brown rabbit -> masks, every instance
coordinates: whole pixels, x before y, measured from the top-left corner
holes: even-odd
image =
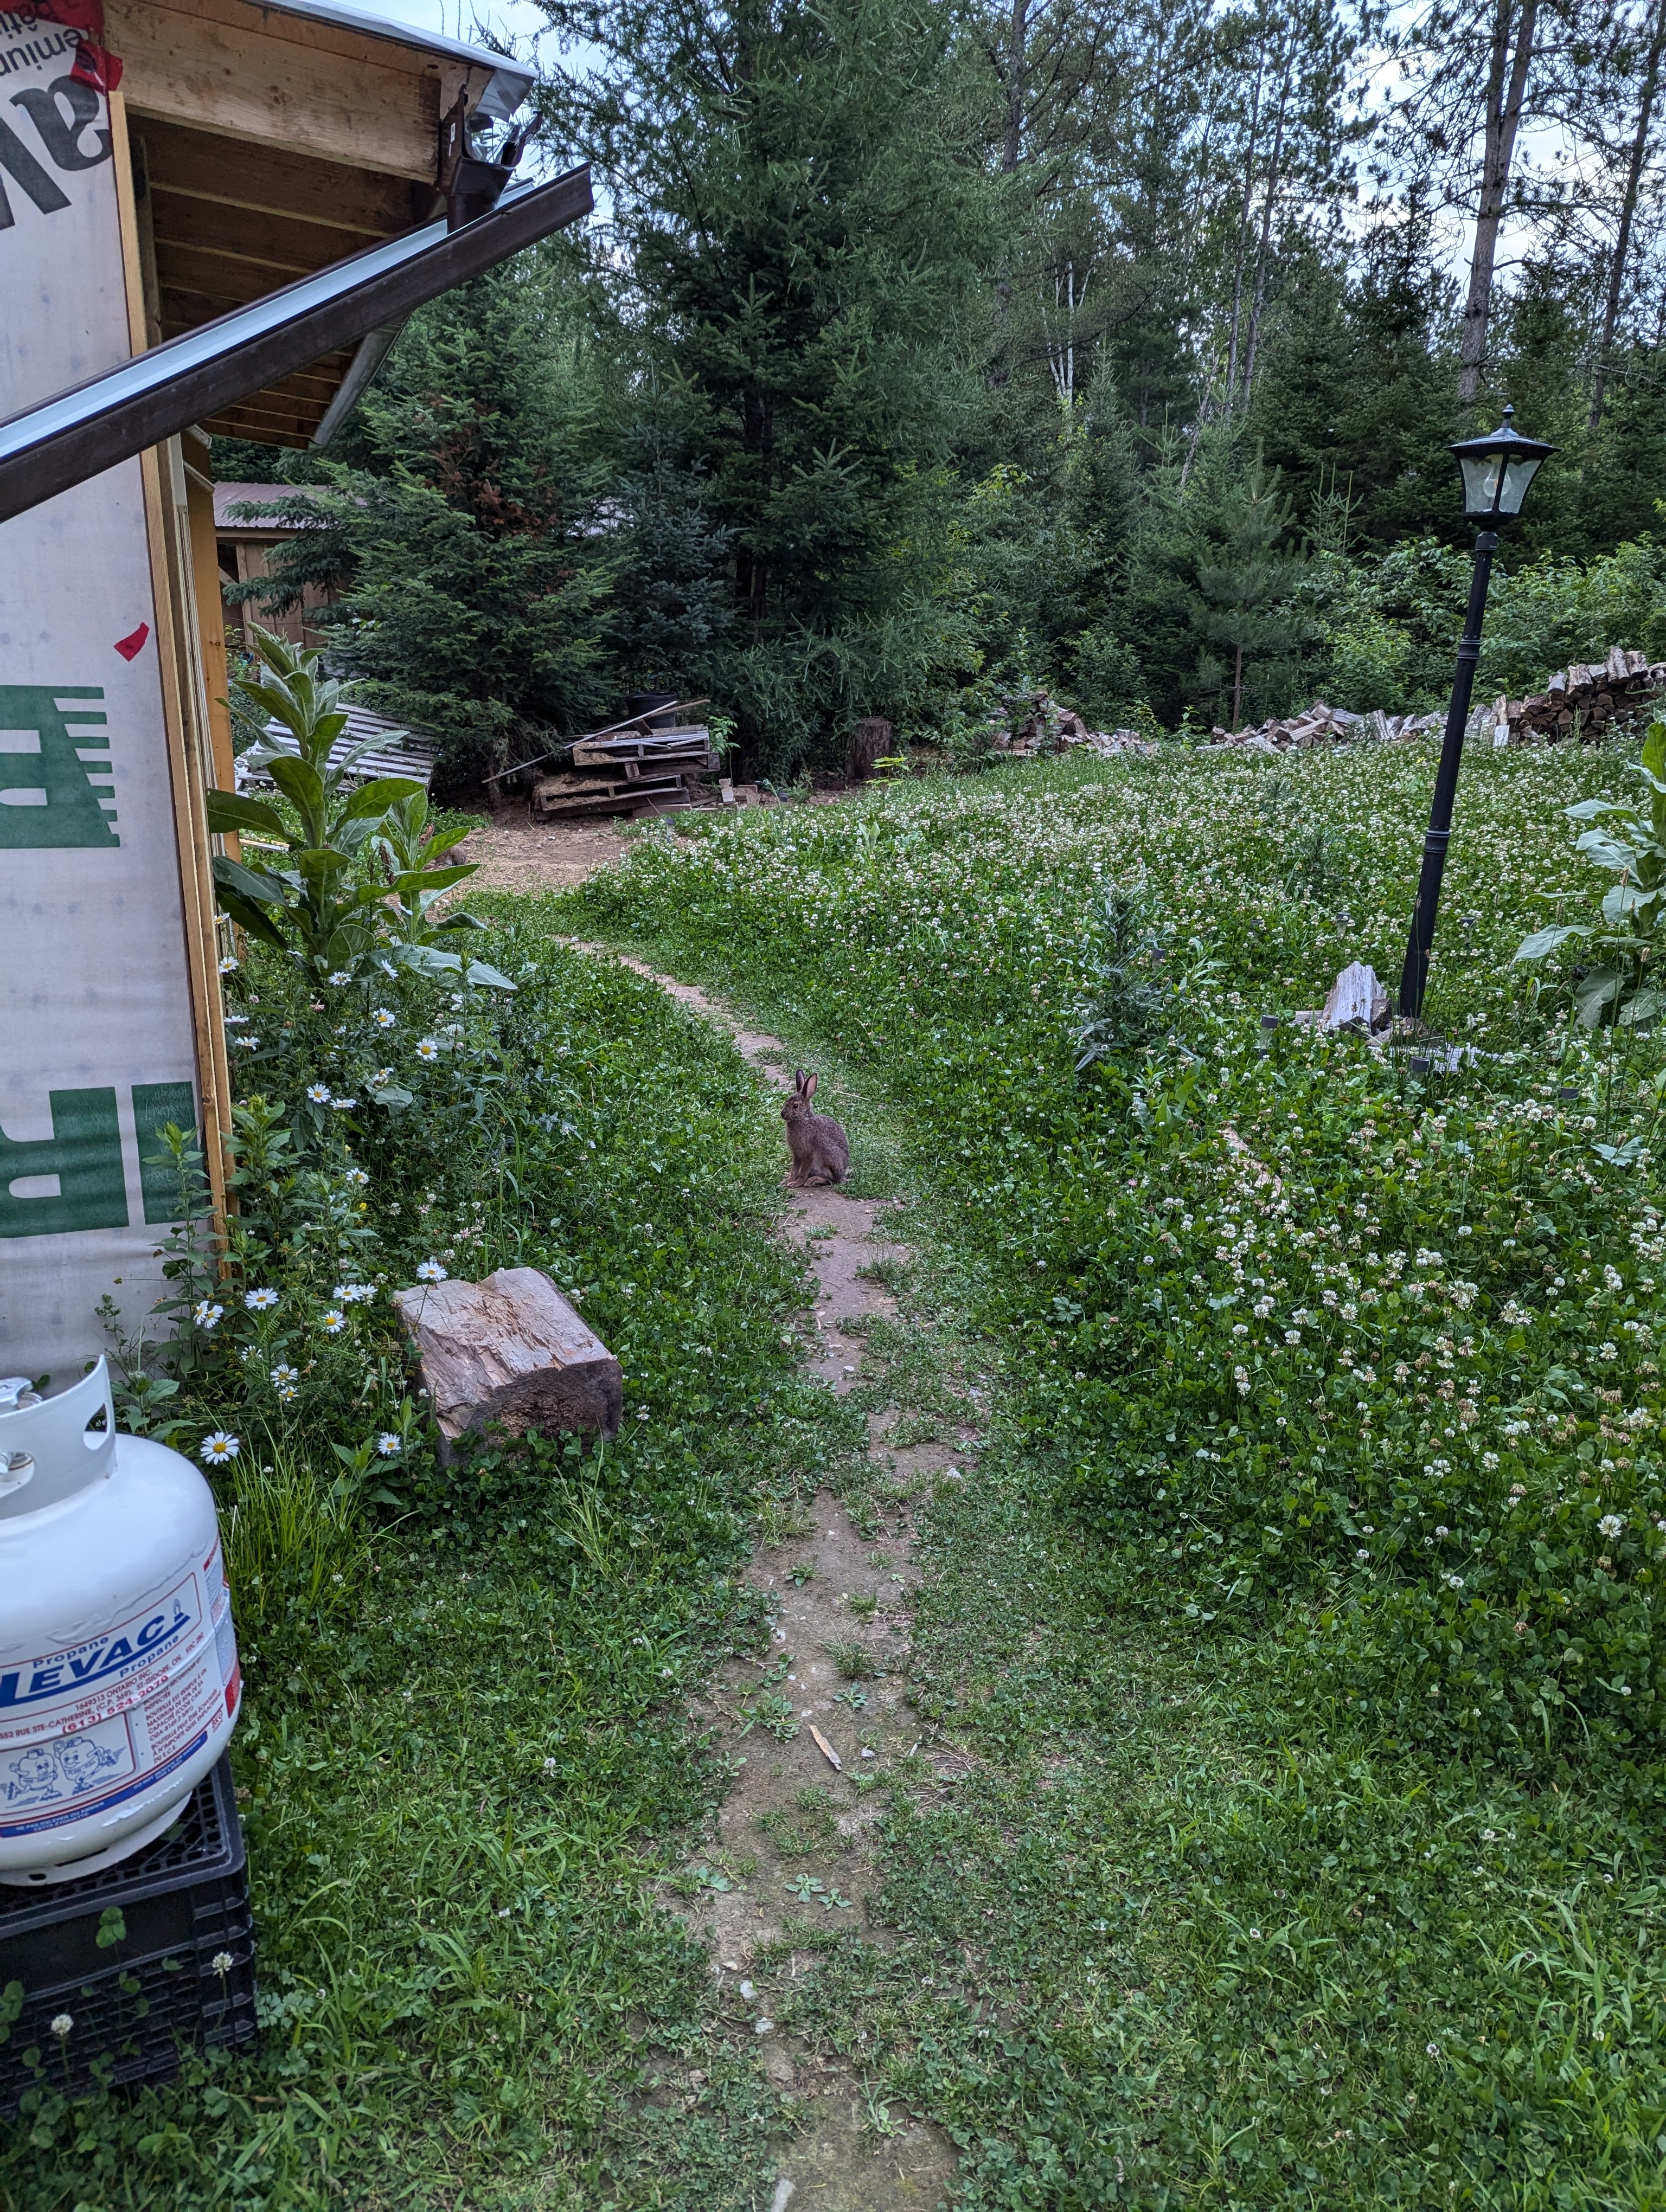
[[[786,1180],[787,1188],[821,1188],[841,1182],[849,1172],[850,1159],[848,1142],[840,1122],[830,1116],[812,1112],[811,1102],[818,1085],[818,1076],[800,1070],[795,1073],[794,1089],[781,1109],[793,1164]]]

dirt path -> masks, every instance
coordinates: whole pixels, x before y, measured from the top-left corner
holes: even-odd
[[[698,1887],[691,1905],[665,1894],[711,1948],[714,1977],[727,2015],[765,2040],[764,2070],[796,2107],[802,2130],[780,2156],[772,2196],[757,2195],[757,2212],[877,2212],[939,2204],[955,2173],[955,2152],[940,2130],[878,2101],[854,2070],[776,2027],[771,2013],[815,1960],[793,1942],[806,1923],[850,1926],[881,1945],[893,1939],[869,1905],[880,1883],[872,1835],[885,1810],[886,1781],[931,1787],[958,1779],[966,1765],[907,1704],[911,1599],[920,1577],[914,1557],[912,1499],[938,1476],[975,1465],[976,1440],[888,1446],[895,1408],[869,1413],[870,1449],[881,1478],[882,1534],[866,1540],[842,1504],[822,1491],[766,1533],[746,1578],[770,1596],[775,1625],[764,1658],[735,1660],[721,1671],[692,1714],[729,1752],[736,1778],[688,1873]],[[909,1255],[888,1231],[889,1204],[819,1190],[790,1192],[787,1232],[805,1251],[818,1285],[807,1367],[842,1395],[861,1379],[861,1336],[842,1327],[897,1311],[879,1273]],[[626,957],[623,963],[733,1035],[743,1054],[785,1091],[790,1055],[777,1038],[750,1030],[706,994]],[[851,1133],[860,1166],[861,1133]]]

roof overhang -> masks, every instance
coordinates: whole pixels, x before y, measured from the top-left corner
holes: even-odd
[[[588,167],[581,167],[547,182],[511,187],[490,212],[453,230],[442,220],[357,254],[131,359],[0,423],[0,522],[192,426],[216,419],[248,393],[278,384],[321,356],[350,348],[369,333],[400,321],[422,304],[589,213],[593,204]]]
[[[356,252],[428,224],[441,209],[441,121],[458,111],[502,124],[516,111],[534,81],[529,68],[477,46],[406,27],[331,0],[106,0],[105,43],[123,62],[121,88],[133,159],[149,337],[153,346],[199,328]],[[296,448],[319,442],[340,420],[381,356],[374,346],[358,354],[339,348],[244,396],[202,425],[210,434]]]

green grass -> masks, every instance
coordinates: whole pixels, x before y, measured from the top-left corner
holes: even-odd
[[[257,1917],[264,2047],[253,2061],[192,2061],[179,2087],[67,2101],[45,2080],[0,2146],[0,2203],[9,2212],[148,2212],[241,2207],[748,2207],[769,2174],[778,2100],[714,2009],[705,1957],[651,1895],[654,1879],[681,1861],[677,1838],[722,1791],[726,1770],[684,1718],[684,1696],[725,1654],[764,1637],[758,1604],[737,1583],[759,1510],[780,1514],[851,1445],[851,1417],[799,1376],[788,1325],[803,1302],[802,1277],[770,1231],[780,1180],[771,1104],[727,1043],[635,977],[556,951],[511,919],[492,940],[521,983],[480,1062],[495,1085],[490,1116],[450,1127],[447,1158],[380,1158],[361,1272],[399,1271],[403,1224],[421,1206],[420,1249],[453,1250],[455,1273],[527,1261],[572,1283],[626,1368],[626,1424],[617,1447],[487,1453],[447,1474],[416,1449],[380,1468],[382,1504],[336,1490],[331,1439],[355,1446],[366,1422],[363,1371],[390,1354],[380,1305],[355,1314],[359,1363],[335,1398],[219,1400],[246,1448],[224,1486],[248,1700],[234,1747]],[[304,1309],[305,1251],[282,1278],[281,1318]],[[214,1370],[188,1380],[192,1422],[216,1412]],[[281,978],[260,981],[268,1015]]]
[[[1666,1968],[1659,1938],[1662,1679],[1658,1188],[1652,1163],[1616,1170],[1595,1147],[1653,1135],[1654,1039],[1611,1060],[1508,968],[1541,890],[1588,901],[1560,806],[1621,781],[1604,756],[1485,753],[1467,763],[1430,1014],[1486,1057],[1426,1082],[1347,1042],[1320,1046],[1284,1024],[1262,1059],[1260,1015],[1316,1005],[1346,956],[1395,975],[1434,757],[1421,745],[1269,763],[1183,756],[887,792],[852,808],[746,817],[686,841],[660,835],[572,903],[587,930],[626,935],[812,1052],[853,1123],[883,1127],[920,1201],[906,1231],[922,1252],[902,1321],[869,1334],[870,1397],[928,1421],[984,1378],[994,1429],[976,1482],[937,1486],[915,1621],[915,1702],[973,1757],[964,1781],[899,1793],[885,1828],[894,1948],[828,1931],[820,1970],[769,1998],[779,2017],[867,2069],[876,2094],[931,2114],[962,2146],[964,2207],[1657,2206],[1666,2195]],[[1178,977],[1161,1021],[1078,1078],[1072,1036],[1094,1010],[1099,901],[1113,881],[1138,886]],[[1286,890],[1292,864],[1320,825],[1340,884],[1322,905]]]

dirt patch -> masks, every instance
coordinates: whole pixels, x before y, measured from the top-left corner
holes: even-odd
[[[532,893],[575,887],[598,871],[616,863],[629,849],[633,825],[623,817],[584,822],[546,822],[532,817],[524,805],[508,801],[500,811],[483,818],[457,849],[455,859],[477,865],[481,872],[470,881],[475,889]],[[742,804],[772,804],[754,785],[736,786]],[[842,792],[823,792],[808,802],[818,805],[837,804],[848,795]],[[688,814],[661,817],[675,828],[681,820],[706,818],[705,809]],[[708,1006],[706,1010],[734,1028],[728,1017]],[[680,996],[683,988],[655,975]]]
[[[924,1480],[974,1466],[974,1443],[891,1445],[894,1409],[868,1416],[884,1528],[876,1540],[825,1491],[769,1525],[746,1578],[769,1599],[770,1643],[762,1657],[735,1659],[720,1672],[691,1716],[728,1753],[735,1779],[709,1830],[663,1898],[710,1947],[713,1975],[729,2014],[762,2040],[765,2072],[787,2099],[801,2131],[778,2157],[770,2212],[882,2212],[882,2208],[939,2205],[954,2179],[956,2154],[940,2130],[879,2104],[856,2069],[784,2032],[771,2014],[815,1961],[800,1946],[807,1930],[846,1926],[883,1945],[893,1937],[872,1905],[880,1883],[872,1835],[885,1808],[887,1782],[931,1788],[956,1757],[908,1703],[911,1599],[920,1578],[914,1556],[912,1498]],[[890,1204],[824,1189],[789,1192],[786,1232],[804,1249],[818,1283],[814,1315],[806,1328],[806,1364],[839,1395],[862,1378],[862,1324],[897,1310],[876,1271],[909,1256],[889,1230]],[[708,994],[629,958],[625,963],[696,1012],[728,1028],[744,1054],[785,1090],[790,1055],[777,1038],[747,1030]]]
[[[529,893],[572,888],[599,870],[614,864],[629,848],[620,823],[543,823],[533,821],[522,808],[507,808],[472,829],[453,857],[458,861],[476,864],[481,872],[469,881],[474,889]]]

